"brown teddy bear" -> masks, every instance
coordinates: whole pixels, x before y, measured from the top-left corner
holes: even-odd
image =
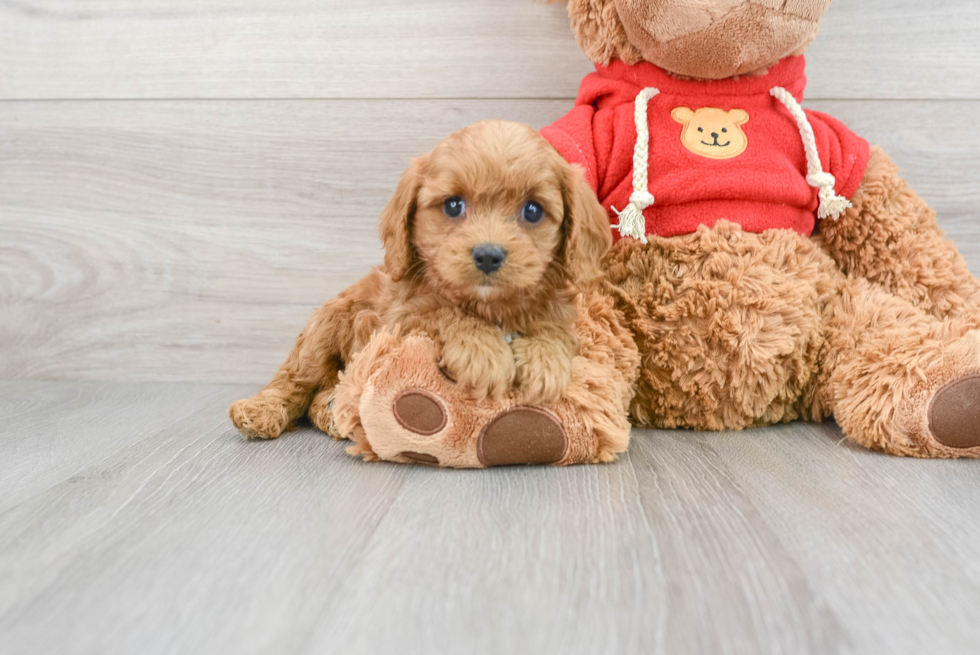
[[[611,335],[627,327],[640,352],[640,375],[629,411],[634,425],[664,428],[739,429],[801,419],[817,421],[833,416],[851,440],[888,453],[921,457],[979,457],[980,449],[980,284],[936,225],[935,216],[899,176],[888,157],[829,116],[800,108],[806,81],[803,56],[831,0],[568,0],[568,12],[581,47],[598,66],[583,82],[575,108],[542,133],[567,160],[581,166],[609,217],[616,241],[606,260],[604,289],[586,304],[603,308],[600,322]],[[438,372],[437,353],[423,343],[393,342],[382,332],[352,363],[333,396],[335,426],[320,424],[337,436],[355,437],[355,451],[372,458],[410,446],[421,461],[460,466],[493,464],[479,457],[481,435],[513,405],[525,405],[517,392],[506,400],[468,404]],[[550,441],[557,415],[567,440],[587,442],[592,418],[580,397],[578,414],[537,406],[552,422],[516,421],[505,426],[529,452],[538,440]],[[399,430],[397,399],[408,390],[421,391],[440,408],[438,430]],[[592,340],[581,320],[576,327],[587,360],[611,359],[608,336]],[[598,460],[594,452],[570,457],[527,457],[527,462],[569,463]]]
[[[609,256],[607,283],[639,346],[643,364],[630,415],[637,426],[736,429],[804,418],[816,422],[832,415],[852,441],[893,454],[926,457],[978,457],[980,450],[980,333],[974,330],[980,313],[980,284],[936,224],[934,214],[901,179],[890,159],[830,116],[800,108],[805,86],[804,54],[832,0],[568,0],[568,11],[580,46],[598,66],[583,82],[574,110],[542,132],[569,161],[583,165],[620,238]]]

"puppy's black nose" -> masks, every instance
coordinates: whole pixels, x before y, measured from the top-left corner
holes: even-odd
[[[506,258],[506,250],[497,244],[490,243],[486,243],[475,246],[472,251],[472,256],[475,266],[484,273],[489,274],[500,269]]]
[[[718,139],[720,135],[716,132],[712,132],[711,135],[716,141]]]

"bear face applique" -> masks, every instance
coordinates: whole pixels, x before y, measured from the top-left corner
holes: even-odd
[[[676,107],[671,114],[673,119],[684,126],[681,135],[681,141],[686,148],[697,155],[713,159],[728,159],[736,157],[744,152],[748,145],[748,138],[740,126],[749,121],[749,114],[741,109],[734,109],[730,111],[709,107],[693,110],[687,107]]]

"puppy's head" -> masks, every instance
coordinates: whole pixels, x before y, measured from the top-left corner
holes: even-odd
[[[569,165],[537,131],[517,123],[485,120],[445,138],[430,154],[414,160],[382,215],[381,236],[386,248],[385,262],[388,273],[396,281],[408,276],[423,279],[453,301],[502,301],[529,296],[547,287],[588,284],[601,276],[600,261],[611,245],[611,234],[607,216],[579,169]]]

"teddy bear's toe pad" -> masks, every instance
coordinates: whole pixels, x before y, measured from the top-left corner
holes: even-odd
[[[424,390],[418,389],[411,389],[400,394],[393,404],[393,410],[396,420],[406,429],[421,435],[433,435],[440,431],[447,425],[447,413],[441,401],[434,395]]]
[[[551,413],[539,408],[519,406],[501,413],[484,427],[478,438],[477,452],[480,462],[486,466],[500,466],[520,464],[551,464],[559,461],[565,456],[568,446],[568,437],[561,423]]]
[[[962,377],[952,381],[938,390],[929,408],[929,428],[934,438],[939,442],[951,448],[964,449],[980,446],[980,373]]]
[[[439,459],[432,455],[409,451],[403,451],[398,455],[415,463],[431,466],[439,466]]]

